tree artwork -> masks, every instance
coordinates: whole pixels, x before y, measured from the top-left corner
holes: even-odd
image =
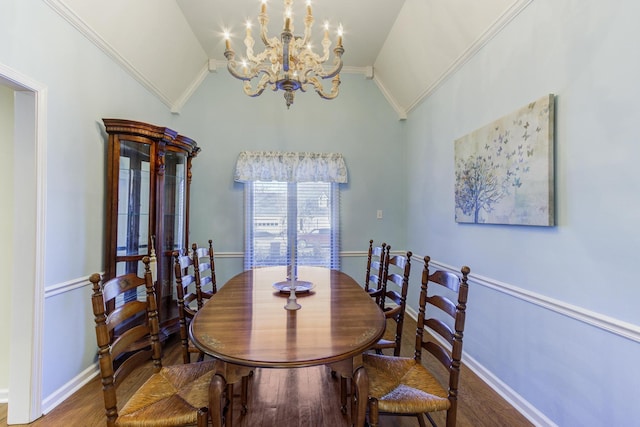
[[[460,223],[482,223],[550,226],[554,225],[553,158],[553,137],[554,95],[548,95],[455,141],[455,220]]]

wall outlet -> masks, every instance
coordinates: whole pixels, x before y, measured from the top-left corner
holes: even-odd
[[[377,210],[377,214],[376,215],[377,219],[382,219],[383,217],[383,211],[381,210]]]

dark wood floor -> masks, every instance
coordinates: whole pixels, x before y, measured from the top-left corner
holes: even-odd
[[[339,382],[331,377],[328,368],[322,366],[289,370],[281,369],[257,369],[251,379],[248,414],[240,415],[238,399],[235,400],[233,425],[237,427],[320,427],[324,426],[341,427],[350,425],[349,415],[342,415],[339,406]],[[523,427],[533,425],[463,365],[459,394],[458,427]],[[97,377],[48,414],[27,425],[36,427],[97,426],[105,425],[104,412],[100,382]],[[380,427],[413,427],[418,425],[417,419],[410,417],[381,416]],[[409,319],[405,323],[405,333],[403,337],[403,355],[411,355],[415,333],[415,322]],[[166,347],[165,364],[180,363],[179,343],[172,339]],[[119,391],[126,395],[129,390],[133,390],[143,382],[147,373],[141,372],[122,385]],[[0,426],[6,425],[7,404],[0,404]],[[444,417],[433,416],[440,425],[444,425]]]

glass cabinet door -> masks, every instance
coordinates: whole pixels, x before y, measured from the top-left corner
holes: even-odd
[[[150,201],[151,184],[150,157],[150,145],[143,144],[136,142],[120,140],[120,148],[118,190],[116,274],[120,275],[128,273],[141,273],[139,259],[149,253]]]
[[[170,252],[176,250],[181,251],[185,251],[186,238],[185,234],[186,228],[186,178],[187,156],[183,153],[174,152],[168,151],[165,156],[165,185],[164,214],[165,240],[164,250]]]
[[[162,268],[167,272],[160,277],[167,278],[164,284],[168,296],[176,292],[172,285],[171,287],[173,275],[171,254],[175,251],[185,254],[188,250],[187,246],[186,225],[187,208],[186,203],[187,155],[183,152],[167,151],[165,155],[164,200],[163,220],[164,224],[164,242],[162,247],[165,258]]]

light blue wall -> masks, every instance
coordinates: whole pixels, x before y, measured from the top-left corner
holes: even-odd
[[[589,317],[631,327],[638,337],[640,287],[636,286],[640,233],[637,228],[640,182],[637,166],[640,153],[638,138],[640,56],[635,53],[640,30],[637,24],[640,5],[634,0],[595,1],[536,0],[409,116],[406,132],[409,152],[408,247],[450,266],[469,265],[478,279],[471,285],[465,347],[467,353],[559,426],[629,425],[640,417],[640,407],[635,403],[640,377],[640,343],[579,321],[581,311]],[[556,228],[458,224],[454,220],[454,140],[548,93],[556,94]],[[503,290],[512,287],[526,298],[518,298],[491,289],[491,282]]]
[[[175,128],[195,139],[203,150],[193,162],[191,240],[204,242],[212,237],[217,251],[242,253],[244,231],[243,200],[243,185],[232,180],[238,152],[245,150],[340,152],[345,156],[350,182],[341,186],[341,226],[342,248],[347,251],[366,251],[369,239],[391,239],[398,248],[405,247],[405,194],[406,170],[402,166],[405,162],[404,123],[400,122],[373,82],[360,75],[343,75],[340,95],[334,101],[322,100],[313,92],[297,94],[294,104],[287,110],[282,94],[268,91],[258,98],[251,98],[243,94],[240,82],[234,79],[223,69],[207,78],[174,121]],[[220,282],[241,270],[241,261],[223,259],[217,262]],[[383,210],[384,219],[376,220],[377,209]],[[363,268],[361,258],[357,273]]]

